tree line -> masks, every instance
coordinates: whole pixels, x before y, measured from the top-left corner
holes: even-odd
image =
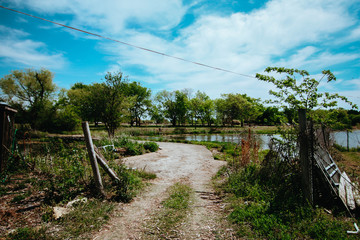
[[[144,87],[138,82],[132,82],[121,72],[107,73],[102,82],[90,84],[76,83],[72,85],[70,89],[59,89],[53,82],[54,74],[46,69],[35,70],[31,69],[15,70],[0,79],[1,100],[19,111],[16,118],[16,123],[29,123],[33,129],[52,132],[57,131],[72,131],[83,121],[90,121],[96,124],[103,122],[110,136],[114,135],[116,129],[123,123],[127,123],[133,126],[140,126],[145,118],[156,124],[170,124],[174,126],[183,126],[187,125],[200,126],[216,126],[253,124],[264,125],[277,125],[283,123],[292,123],[297,121],[297,111],[291,105],[284,107],[270,106],[259,99],[251,97],[245,94],[236,93],[222,94],[220,98],[212,99],[204,92],[198,91],[194,93],[192,89],[186,89],[171,91],[163,90],[153,95],[150,89]],[[352,127],[360,122],[360,113],[356,110],[346,110],[338,108],[330,110],[316,110],[319,116],[326,116],[333,122],[332,126],[339,129]]]

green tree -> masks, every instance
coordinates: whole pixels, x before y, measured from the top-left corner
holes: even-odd
[[[222,99],[217,99],[215,103],[216,107],[217,117],[222,120],[223,125],[228,124],[233,124],[235,120],[241,120],[241,126],[243,126],[245,120],[249,121],[257,117],[258,110],[256,104],[258,100],[249,97],[245,94],[222,94]]]
[[[186,122],[186,119],[188,115],[188,92],[185,90],[181,91],[177,90],[176,92],[175,90],[175,110],[177,117],[179,125],[182,124],[183,126]]]
[[[279,108],[271,106],[269,107],[263,108],[261,112],[262,112],[257,119],[257,120],[260,124],[269,125],[278,125],[282,123],[284,118],[284,114],[281,112],[280,112]]]
[[[158,102],[158,104],[156,110],[157,110],[162,113],[165,117],[169,119],[173,126],[176,126],[177,120],[175,97],[175,96],[174,92],[170,92],[166,90],[165,90],[158,92],[155,97],[156,102]]]
[[[151,120],[153,120],[156,124],[160,124],[164,122],[165,118],[161,110],[159,110],[158,106],[157,106],[154,104],[152,104],[149,110],[149,114],[151,118]]]
[[[136,82],[131,82],[133,83],[126,84],[125,87],[125,94],[132,99],[132,103],[129,109],[130,115],[130,123],[132,127],[135,122],[136,126],[140,126],[141,122],[141,117],[150,109],[151,105],[151,99],[150,101],[151,94],[151,90],[141,86],[140,83]]]
[[[11,105],[22,109],[25,115],[23,116],[35,129],[43,129],[51,117],[54,111],[53,106],[52,97],[56,90],[56,86],[53,82],[54,75],[49,70],[43,69],[39,70],[27,69],[25,70],[15,70],[1,79],[0,80],[0,85],[3,95],[2,97]]]
[[[125,83],[128,83],[128,78],[124,76],[122,72],[118,72],[113,74],[109,72],[105,76],[105,82],[100,85],[95,94],[97,94],[98,98],[99,105],[102,106],[101,115],[101,119],[105,126],[108,132],[109,136],[114,137],[115,131],[119,126],[124,117],[125,117],[130,106],[130,104],[126,97],[124,93],[125,87]]]
[[[330,70],[321,71],[323,75],[319,81],[311,77],[307,71],[303,70],[274,67],[267,67],[264,72],[270,73],[274,72],[278,74],[285,74],[285,78],[279,80],[274,78],[275,77],[260,74],[256,74],[256,78],[263,81],[269,82],[274,84],[278,91],[271,90],[268,92],[276,98],[270,102],[278,104],[285,109],[291,109],[286,111],[291,112],[291,110],[305,109],[307,113],[312,117],[315,122],[319,122],[323,125],[333,126],[331,117],[327,114],[331,112],[322,112],[325,114],[315,114],[319,111],[313,111],[317,109],[322,109],[335,108],[339,100],[346,102],[353,108],[357,108],[358,107],[347,99],[347,98],[336,93],[334,94],[326,92],[322,93],[318,91],[318,87],[321,81],[324,79],[328,82],[336,81],[336,78]]]
[[[194,119],[195,117],[195,124],[199,118],[204,126],[206,121],[209,127],[210,126],[211,126],[212,119],[214,112],[214,103],[206,93],[198,91],[195,96],[195,97],[190,100],[189,103],[190,114]]]
[[[157,109],[159,109],[162,113],[163,111],[164,116],[169,119],[173,126],[175,126],[178,124],[185,124],[186,118],[188,114],[188,99],[189,91],[185,89],[180,91],[179,90],[171,92],[164,90],[156,94],[155,98],[158,103]]]
[[[314,78],[311,78],[309,73],[304,70],[293,69],[278,67],[267,67],[264,72],[270,73],[274,72],[280,74],[286,74],[285,78],[278,80],[275,77],[261,74],[256,74],[256,78],[262,81],[273,83],[278,90],[278,91],[271,90],[268,92],[276,98],[270,102],[278,104],[282,106],[297,109],[304,109],[308,112],[316,108],[329,108],[336,107],[339,99],[347,103],[354,108],[358,107],[351,103],[347,98],[336,93],[332,94],[327,92],[321,94],[318,90],[318,87],[322,79],[325,78],[327,82],[336,81],[336,78],[330,70],[326,70],[322,71],[323,76],[319,81]]]

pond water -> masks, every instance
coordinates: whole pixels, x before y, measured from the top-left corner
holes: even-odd
[[[345,131],[338,131],[340,132],[335,132],[331,134],[332,139],[338,144],[342,146],[347,147],[347,132]],[[355,130],[351,132],[349,132],[349,148],[355,148],[360,147],[360,130]]]
[[[237,134],[213,134],[209,135],[187,135],[175,136],[171,136],[171,139],[183,140],[194,141],[199,141],[218,142],[230,142],[238,144],[241,144],[241,139],[245,138],[244,137],[244,136]],[[268,149],[268,145],[272,137],[281,137],[278,135],[256,134],[251,136],[256,139],[262,149]]]
[[[230,142],[234,143],[241,144],[241,140],[244,136],[237,134],[212,134],[208,135],[187,135],[169,136],[169,138],[174,139],[180,140],[197,141],[226,142]],[[280,136],[276,134],[275,135],[261,134],[257,134],[253,135],[257,141],[260,145],[262,149],[268,149],[268,145],[272,137],[280,138]],[[335,132],[331,134],[331,138],[338,144],[345,147],[347,146],[347,135],[346,131],[341,131],[339,132]],[[349,133],[349,147],[352,148],[360,147],[360,130],[356,130]]]

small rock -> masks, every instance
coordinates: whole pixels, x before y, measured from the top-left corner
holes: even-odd
[[[70,209],[62,207],[54,207],[53,210],[53,215],[55,220],[56,220],[62,217],[70,212]]]
[[[72,208],[77,205],[82,204],[87,202],[89,200],[85,197],[83,198],[79,198],[71,201],[67,203],[66,208]]]

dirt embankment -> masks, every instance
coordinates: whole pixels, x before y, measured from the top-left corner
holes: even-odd
[[[177,182],[183,182],[189,184],[195,192],[195,197],[191,205],[192,211],[180,229],[176,229],[181,237],[181,239],[232,239],[232,230],[223,225],[224,221],[220,212],[223,206],[214,194],[211,185],[211,178],[225,162],[214,160],[210,151],[203,146],[174,143],[159,143],[161,149],[157,152],[128,158],[124,162],[130,167],[137,168],[156,173],[157,178],[147,190],[137,197],[129,204],[120,204],[117,209],[115,216],[108,225],[104,226],[94,239],[144,239],[144,225],[159,208],[161,202],[166,196],[166,192],[167,188]]]

